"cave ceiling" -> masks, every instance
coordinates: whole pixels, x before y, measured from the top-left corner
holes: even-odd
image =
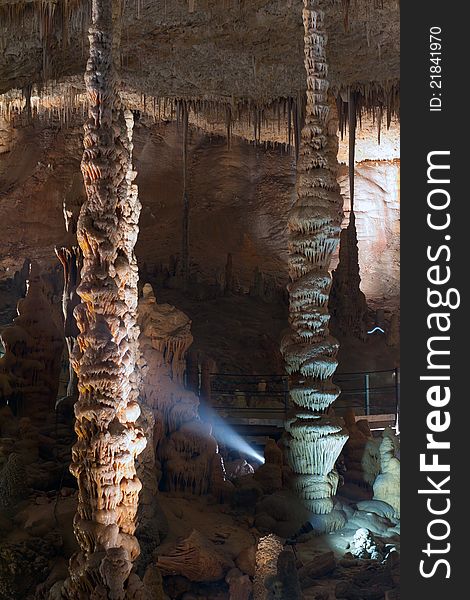
[[[280,98],[297,97],[304,92],[306,82],[303,61],[303,28],[301,18],[302,0],[128,0],[123,3],[120,33],[120,53],[122,89],[151,97],[175,99],[209,99],[216,102],[243,101],[261,105],[270,103]],[[0,93],[36,86],[46,88],[56,82],[71,81],[79,90],[86,61],[89,0],[0,0]],[[322,0],[320,4],[325,11],[329,42],[330,84],[337,93],[350,87],[362,90],[365,96],[378,94],[385,99],[399,87],[399,0]]]

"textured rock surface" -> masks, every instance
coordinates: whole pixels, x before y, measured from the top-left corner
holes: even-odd
[[[6,460],[0,471],[0,509],[8,509],[12,508],[22,499],[28,494],[26,489],[27,479],[26,472],[22,457],[15,453],[11,453]]]
[[[387,428],[384,432],[379,448],[380,460],[380,473],[377,477],[373,485],[374,495],[374,500],[380,500],[392,506],[395,512],[395,517],[400,517],[400,461],[398,457],[399,447],[399,441],[390,428]]]
[[[28,416],[36,422],[44,421],[54,408],[59,382],[63,337],[52,316],[52,307],[45,294],[44,286],[37,264],[32,263],[29,270],[26,296],[18,301],[17,308],[18,315],[10,326],[5,327],[0,334],[5,353],[0,359],[0,397],[5,401],[10,401],[21,416]]]
[[[186,1],[144,0],[136,4],[126,4],[121,31],[121,51],[124,83],[136,90],[159,96],[215,95],[224,97],[267,98],[294,96],[306,87],[302,63],[303,48],[302,43],[301,0],[253,0],[241,3],[236,0],[229,0],[223,4],[215,0]],[[3,48],[0,70],[1,91],[37,82],[38,78],[82,73],[86,62],[86,1],[74,0],[65,9],[63,1],[56,2],[55,10],[41,12],[37,1],[4,0],[1,6],[5,27],[2,40]],[[322,0],[319,5],[327,12],[328,34],[331,40],[331,80],[335,85],[362,84],[397,80],[399,76],[399,8],[396,0],[386,0],[377,6],[366,0],[348,4],[348,31],[345,30],[345,12],[341,3]],[[68,30],[63,32],[62,20],[65,14]],[[22,24],[22,35],[13,26]],[[62,35],[69,42],[60,44]]]
[[[399,273],[400,259],[399,254],[400,198],[399,160],[378,162],[372,160],[357,164],[355,176],[355,196],[354,201],[358,242],[361,279],[361,289],[364,293],[370,307],[394,310],[398,308],[399,292]],[[339,180],[345,201],[345,220],[349,216],[349,189],[345,167],[340,167]]]
[[[282,286],[287,282],[287,215],[294,196],[295,168],[293,157],[276,149],[257,148],[233,136],[230,150],[224,138],[211,139],[201,131],[191,128],[188,150],[190,205],[190,259],[193,272],[198,272],[201,282],[214,282],[216,274],[224,270],[227,253],[232,255],[234,275],[242,287],[249,288],[256,268]],[[11,276],[21,268],[25,257],[34,256],[44,268],[55,263],[52,246],[70,244],[63,227],[63,203],[81,202],[84,198],[79,169],[81,135],[79,126],[61,129],[38,123],[34,129],[15,128],[17,139],[10,151],[0,156],[0,193],[4,234],[0,243],[0,280]],[[134,153],[143,212],[136,252],[141,269],[145,262],[150,273],[156,265],[168,265],[171,257],[179,254],[181,245],[181,134],[174,123],[155,125],[138,122],[134,129]],[[355,206],[362,288],[371,307],[397,309],[399,294],[399,229],[398,163],[369,161],[356,166]],[[366,158],[376,158],[381,150],[372,130],[369,134]],[[347,169],[340,165],[339,178],[347,212],[348,207]],[[28,226],[28,238],[24,237],[19,229],[20,222]],[[333,256],[332,269],[337,264]]]
[[[303,596],[301,590],[298,576],[295,556],[291,550],[283,550],[279,555],[277,561],[277,572],[275,576],[268,579],[265,584],[269,591],[268,596],[268,600],[273,600],[287,598],[294,600],[303,600]]]
[[[66,597],[78,600],[93,593],[112,599],[133,597],[134,580],[131,574],[132,564],[139,555],[139,545],[134,535],[138,500],[141,484],[136,474],[135,459],[145,446],[145,437],[135,425],[140,413],[135,367],[138,354],[137,297],[138,270],[134,253],[140,209],[132,166],[132,113],[123,114],[117,94],[112,52],[112,16],[110,3],[94,0],[92,24],[90,28],[90,52],[85,79],[90,101],[90,110],[85,126],[84,151],[81,163],[87,197],[78,219],[77,238],[84,257],[78,293],[82,301],[74,311],[80,333],[72,360],[78,377],[79,398],[75,407],[77,441],[73,448],[71,470],[77,479],[79,488],[79,503],[73,526],[81,549],[70,561],[70,578],[65,585]]]
[[[365,341],[366,332],[367,306],[365,296],[361,289],[357,237],[357,231],[355,221],[355,214],[351,211],[348,226],[341,231],[338,265],[333,274],[333,281],[330,296],[329,307],[332,318],[335,324],[334,330],[337,335],[340,331],[344,337],[349,336]]]
[[[143,290],[143,297],[139,303],[140,345],[142,354],[141,367],[143,377],[141,400],[154,414],[155,422],[153,447],[161,464],[160,471],[164,473],[162,488],[174,493],[204,494],[213,491],[218,498],[223,493],[225,474],[216,441],[212,435],[211,426],[200,421],[198,412],[199,400],[195,394],[185,388],[186,354],[193,340],[191,333],[191,321],[183,312],[168,304],[158,304],[151,286],[145,283]]]
[[[225,574],[233,565],[232,561],[225,556],[216,546],[201,533],[194,529],[189,536],[175,545],[169,552],[164,555],[162,554],[157,557],[157,566],[164,575],[182,575],[191,581],[200,582],[214,582],[223,578]]]
[[[254,600],[267,600],[268,596],[268,590],[266,584],[270,578],[275,578],[277,573],[277,564],[278,558],[283,550],[283,544],[280,538],[273,534],[260,538],[256,552],[256,563],[253,590],[253,594]]]
[[[339,343],[330,335],[328,327],[329,320],[328,303],[331,280],[329,269],[332,254],[338,246],[342,216],[342,199],[337,181],[337,138],[332,111],[328,103],[328,70],[326,58],[326,37],[324,29],[324,16],[315,0],[305,0],[303,14],[305,33],[305,66],[308,86],[305,124],[303,128],[297,168],[297,200],[289,215],[289,272],[291,280],[289,287],[289,331],[282,340],[281,346],[290,378],[290,396],[296,409],[286,422],[288,461],[294,473],[293,486],[308,509],[315,515],[327,515],[333,511],[335,495],[339,480],[334,463],[348,437],[339,420],[324,416],[340,392],[331,380],[337,366],[336,356]],[[323,531],[337,525],[335,520],[325,519]]]
[[[373,494],[372,487],[380,469],[379,442],[373,437],[366,420],[362,420],[357,423],[353,409],[348,409],[344,415],[345,423],[348,431],[349,437],[343,449],[343,454],[345,469],[343,475],[345,483],[341,490],[341,494],[354,501],[367,499],[371,498]]]

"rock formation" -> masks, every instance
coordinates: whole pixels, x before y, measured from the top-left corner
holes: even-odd
[[[80,299],[77,293],[77,287],[79,283],[82,262],[82,258],[78,247],[74,246],[66,247],[56,248],[56,254],[63,267],[64,281],[64,286],[62,300],[62,308],[64,319],[64,331],[69,359],[72,355],[76,343],[76,339],[79,332],[73,313],[74,309],[79,304]],[[69,374],[66,393],[68,398],[76,398],[77,394],[76,375],[70,360],[69,361]]]
[[[379,449],[380,455],[380,473],[373,484],[374,500],[380,500],[392,506],[395,512],[394,516],[400,518],[400,461],[398,457],[398,440],[394,433],[390,428],[385,428]]]
[[[77,229],[77,238],[83,254],[81,281],[77,291],[82,301],[74,311],[80,333],[72,359],[78,378],[79,398],[75,406],[77,441],[73,448],[71,470],[77,479],[79,488],[79,504],[73,525],[80,550],[70,561],[70,579],[64,584],[66,597],[77,600],[92,597],[119,599],[134,597],[135,576],[131,575],[132,565],[139,554],[139,545],[134,535],[140,482],[136,475],[135,458],[145,448],[146,439],[135,425],[140,413],[135,371],[138,348],[137,301],[138,270],[134,253],[140,209],[132,166],[132,113],[123,113],[117,91],[112,52],[112,3],[104,0],[94,0],[92,4],[92,22],[89,33],[90,51],[85,78],[90,107],[85,129],[82,169],[87,197],[81,209]]]
[[[268,596],[269,600],[285,599],[294,600],[303,600],[303,596],[301,591],[297,569],[295,556],[291,550],[283,550],[279,555],[277,561],[277,572],[275,576],[268,579],[265,584],[269,591]]]
[[[381,545],[379,543],[368,529],[364,528],[359,528],[355,533],[351,543],[350,553],[355,557],[363,559],[382,560],[383,556]]]
[[[185,388],[186,354],[193,340],[190,320],[183,312],[168,304],[158,304],[150,284],[144,284],[143,296],[139,303],[140,346],[142,353],[142,366],[143,382],[141,396],[142,403],[152,411],[155,417],[155,425],[153,442],[157,457],[161,461],[160,472],[164,474],[161,485],[165,490],[181,494],[189,493],[201,495],[211,492],[220,499],[228,494],[230,486],[226,479],[222,458],[218,453],[218,445],[212,434],[212,425],[200,421],[198,413],[199,400],[195,394]]]
[[[204,537],[199,531],[193,530],[188,537],[175,544],[168,552],[157,557],[157,566],[164,575],[182,575],[191,581],[196,582],[214,582],[220,580],[229,569],[234,566],[231,560],[224,556],[223,552],[209,540]]]
[[[364,340],[366,336],[366,323],[367,307],[365,295],[360,288],[360,277],[357,235],[354,210],[351,210],[348,227],[342,230],[340,239],[339,262],[337,268],[333,273],[333,282],[329,306],[335,329],[340,334]]]
[[[53,412],[59,383],[63,337],[51,315],[51,306],[45,295],[39,268],[35,263],[31,263],[28,278],[26,296],[18,301],[17,308],[18,315],[10,326],[4,328],[1,334],[1,340],[5,350],[4,356],[0,358],[0,398],[12,405],[17,413],[29,417],[36,423],[41,423]]]
[[[393,313],[390,319],[390,321],[386,336],[386,344],[389,346],[396,346],[399,344],[400,336],[400,331],[399,316],[397,313]]]
[[[364,341],[366,335],[365,326],[367,307],[365,296],[360,288],[359,260],[358,245],[354,207],[355,183],[355,154],[356,132],[356,98],[357,94],[349,90],[348,96],[349,158],[348,162],[349,180],[350,213],[348,227],[341,232],[340,240],[339,263],[337,268],[333,273],[333,281],[329,306],[336,330],[345,336],[354,336]]]
[[[265,600],[269,597],[266,585],[270,579],[275,578],[277,573],[277,564],[278,558],[283,550],[283,544],[280,538],[273,534],[260,538],[256,552],[256,557],[255,574],[253,588],[253,594],[254,600]]]
[[[341,490],[341,494],[354,501],[367,500],[372,498],[373,493],[372,486],[380,470],[379,443],[372,436],[367,420],[363,419],[356,421],[354,410],[351,408],[346,411],[344,418],[349,437],[344,447],[343,454],[345,470],[343,474],[344,484]]]
[[[0,343],[0,600],[333,600],[388,600],[387,553],[376,554],[398,544],[397,449],[388,438],[372,437],[365,421],[334,418],[357,390],[352,382],[337,402],[336,371],[383,370],[398,366],[399,83],[398,0],[56,0],[0,0],[0,331],[14,321],[17,298],[23,297],[19,315]],[[347,140],[336,141],[352,92],[363,120],[358,134],[357,203],[345,222],[339,192],[347,196]],[[363,340],[345,339],[338,357],[334,317],[348,334],[360,324],[365,308],[359,290],[358,239],[362,290],[384,330]],[[393,117],[394,132],[376,148],[376,127]],[[376,391],[374,408],[388,408],[388,395]],[[41,267],[41,277],[29,277],[29,256]],[[337,292],[330,272],[339,257]],[[348,525],[334,535],[314,535],[339,529],[347,517]],[[67,383],[65,340],[71,368]]]
[[[336,177],[337,167],[337,127],[328,102],[328,87],[326,55],[326,36],[323,20],[323,12],[318,9],[317,0],[304,0],[303,18],[305,33],[305,65],[307,77],[307,99],[305,124],[302,130],[297,170],[297,200],[289,216],[289,271],[291,282],[288,287],[290,296],[289,316],[290,330],[282,340],[282,350],[291,379],[290,397],[296,408],[294,415],[286,422],[288,459],[295,476],[293,484],[308,510],[317,515],[330,515],[339,478],[334,468],[336,460],[348,436],[338,420],[325,414],[340,392],[331,380],[337,365],[336,356],[339,344],[329,333],[328,301],[331,278],[328,270],[332,254],[338,245],[342,215],[342,201]],[[326,517],[316,520],[318,530],[331,530],[344,524],[344,520]]]
[[[26,472],[21,456],[15,453],[11,453],[3,466],[0,470],[0,509],[8,509],[14,507],[14,505],[26,496],[26,483],[27,479]]]
[[[163,434],[177,430],[181,424],[196,418],[199,401],[196,395],[184,388],[184,381],[186,366],[186,354],[193,341],[191,330],[191,321],[183,312],[168,304],[158,304],[151,285],[147,283],[143,288],[142,297],[139,302],[138,315],[140,330],[140,345],[143,362],[142,367],[143,375],[142,401],[155,412],[157,424],[161,423],[164,428]]]
[[[229,600],[250,600],[252,597],[252,590],[253,586],[249,576],[242,573],[238,568],[232,568],[227,574],[225,579],[229,586]]]
[[[269,437],[264,448],[264,454],[265,462],[254,472],[254,480],[260,484],[264,493],[268,494],[280,490],[283,486],[283,459],[282,452],[275,442]]]

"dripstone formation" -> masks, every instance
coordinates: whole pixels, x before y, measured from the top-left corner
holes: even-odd
[[[342,199],[336,177],[338,141],[336,135],[337,126],[329,105],[326,53],[327,38],[324,27],[322,11],[317,10],[317,0],[304,0],[303,18],[305,33],[305,66],[307,77],[307,98],[305,124],[302,130],[297,169],[297,199],[288,219],[289,237],[289,271],[291,282],[288,287],[290,296],[289,315],[290,331],[284,336],[281,347],[291,381],[290,397],[296,409],[286,423],[288,459],[294,474],[293,485],[306,507],[319,518],[314,519],[314,528],[322,531],[335,529],[345,523],[340,513],[332,514],[339,477],[333,466],[347,438],[347,433],[335,418],[325,414],[340,392],[331,380],[337,365],[336,356],[339,343],[329,334],[328,323],[330,318],[327,307],[331,282],[329,268],[331,257],[339,242],[342,216]]]
[[[135,367],[138,349],[137,304],[138,271],[134,253],[140,209],[132,166],[132,115],[121,110],[112,58],[112,3],[106,0],[93,0],[90,34],[90,53],[85,78],[90,105],[89,116],[85,124],[84,151],[81,165],[87,196],[78,220],[77,237],[83,256],[81,282],[77,290],[82,302],[74,311],[80,333],[72,360],[78,377],[79,399],[75,406],[77,441],[73,448],[71,470],[78,480],[79,502],[73,526],[81,550],[70,561],[70,578],[65,585],[66,597],[75,599],[96,598],[121,599],[135,597],[136,590],[144,586],[131,573],[133,563],[139,554],[139,546],[134,533],[141,484],[136,475],[135,458],[145,448],[146,439],[135,425],[140,413]]]

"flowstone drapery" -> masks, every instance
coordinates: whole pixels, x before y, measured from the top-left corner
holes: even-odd
[[[305,65],[307,76],[307,97],[305,123],[302,130],[297,167],[297,200],[289,215],[289,271],[291,282],[288,287],[290,295],[289,319],[290,329],[283,339],[281,347],[291,379],[290,397],[297,408],[286,424],[286,442],[290,466],[294,472],[293,485],[306,507],[315,515],[323,515],[313,519],[314,528],[325,531],[341,527],[344,522],[341,514],[332,514],[339,477],[334,468],[336,460],[347,438],[347,434],[338,420],[325,414],[340,392],[331,380],[337,365],[336,357],[338,344],[328,331],[329,314],[327,307],[331,282],[329,268],[331,257],[339,242],[342,217],[342,199],[336,177],[338,141],[336,135],[337,125],[329,106],[326,54],[325,50],[327,38],[324,28],[322,11],[317,9],[318,0],[304,0],[303,18],[305,33]]]
[[[92,0],[92,22],[89,33],[90,51],[85,78],[90,107],[85,129],[82,169],[87,197],[81,209],[77,229],[77,238],[83,254],[83,265],[78,293],[82,301],[74,311],[80,333],[72,359],[78,378],[79,398],[75,407],[77,441],[73,448],[71,470],[78,480],[79,500],[74,527],[80,550],[70,561],[70,578],[65,585],[65,596],[75,599],[93,598],[120,599],[135,597],[136,590],[144,588],[131,572],[133,562],[139,554],[139,546],[134,534],[138,500],[141,484],[136,475],[135,459],[145,446],[145,437],[135,425],[140,413],[135,365],[138,351],[137,302],[138,269],[134,253],[140,209],[132,166],[132,113],[122,111],[113,67],[112,2],[108,0]]]

